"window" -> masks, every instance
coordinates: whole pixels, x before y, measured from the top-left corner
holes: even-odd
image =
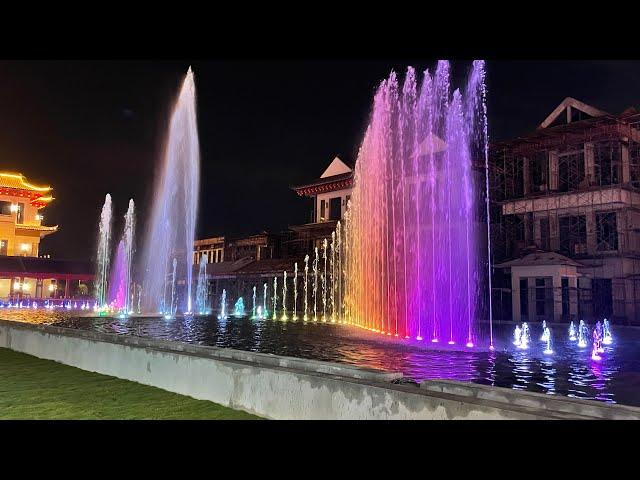
[[[561,287],[562,309],[562,319],[566,321],[570,319],[569,291],[569,279],[565,277],[561,277]]]
[[[636,188],[640,188],[640,143],[629,141],[629,152],[630,174],[630,179],[632,186]]]
[[[19,203],[18,206],[16,221],[17,224],[23,224],[24,222],[24,203]]]
[[[550,226],[548,218],[540,218],[540,248],[543,250],[550,250]]]
[[[342,200],[341,197],[336,197],[331,199],[330,198],[329,219],[332,220],[340,220],[341,216],[341,204]]]
[[[12,215],[11,206],[11,202],[5,201],[0,201],[0,214],[3,215]]]
[[[5,256],[7,255],[8,241],[9,240],[0,240],[0,256]]]
[[[324,199],[320,201],[320,217],[319,221],[325,221],[326,217],[325,213],[326,207],[326,202]]]
[[[586,218],[583,214],[582,216],[565,216],[559,218],[560,252],[570,256],[582,254],[586,254]]]
[[[597,185],[610,185],[619,183],[620,173],[621,150],[621,146],[620,142],[612,141],[610,142],[600,142],[595,145],[595,181]]]
[[[597,246],[597,251],[609,251],[618,249],[618,239],[616,215],[615,211],[614,212],[600,213],[596,214]]]
[[[548,190],[548,153],[545,150],[532,156],[529,161],[530,169],[531,187],[531,192],[544,192]]]
[[[584,148],[580,150],[560,153],[558,159],[558,190],[563,192],[575,190],[579,188],[585,177]]]

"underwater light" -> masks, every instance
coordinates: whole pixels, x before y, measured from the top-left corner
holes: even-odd
[[[430,341],[433,343],[437,343],[440,341],[436,338],[434,338]]]
[[[450,345],[454,345],[455,343],[455,341],[451,340],[447,343]]]
[[[421,341],[424,339],[420,336],[417,336],[416,339],[417,341]]]
[[[474,346],[473,342],[470,341],[466,343],[466,347],[471,348],[475,347]]]

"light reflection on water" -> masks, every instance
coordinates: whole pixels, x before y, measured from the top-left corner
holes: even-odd
[[[640,406],[640,355],[636,346],[640,344],[640,329],[613,326],[614,344],[606,346],[600,362],[591,361],[590,348],[580,349],[566,338],[566,328],[552,325],[554,355],[543,355],[544,344],[534,340],[528,350],[518,350],[510,343],[513,325],[494,325],[498,348],[495,352],[461,350],[447,351],[427,349],[430,344],[408,344],[337,324],[290,322],[230,318],[222,321],[214,317],[179,318],[168,320],[161,318],[143,318],[73,317],[67,312],[46,312],[35,310],[0,310],[0,318],[110,333],[147,337],[342,363],[381,370],[398,371],[418,382],[425,379],[448,379],[553,394]],[[541,326],[533,324],[531,338],[537,338]]]

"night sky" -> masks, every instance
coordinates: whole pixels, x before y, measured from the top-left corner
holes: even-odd
[[[101,62],[59,61],[0,62],[0,169],[21,172],[32,182],[53,185],[56,200],[43,211],[46,225],[60,224],[60,231],[44,239],[40,252],[59,258],[89,259],[94,253],[98,217],[106,193],[112,193],[116,213],[115,236],[119,235],[129,197],[137,202],[142,229],[152,194],[156,166],[159,162],[171,105],[187,67],[192,64],[196,78],[202,170],[198,237],[217,235],[241,235],[285,229],[289,225],[308,222],[310,213],[309,201],[298,197],[289,187],[317,178],[335,155],[353,163],[366,123],[375,86],[393,70],[404,72],[408,64],[421,70],[435,66],[434,60],[370,61],[337,61],[193,61]],[[640,106],[640,62],[607,61],[488,61],[490,135],[493,140],[510,138],[533,130],[565,97],[571,96],[609,112],[618,114],[628,106]],[[470,62],[456,61],[453,65],[454,82],[460,86]]]

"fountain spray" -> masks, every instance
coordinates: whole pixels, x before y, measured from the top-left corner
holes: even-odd
[[[107,283],[109,272],[110,250],[112,212],[112,203],[110,194],[106,194],[104,204],[100,215],[97,260],[97,268],[96,301],[98,310],[103,311],[107,310]]]
[[[287,274],[286,269],[283,274],[283,287],[282,308],[282,315],[281,319],[284,321],[288,320],[286,307],[287,285]]]
[[[322,321],[326,323],[326,316],[327,294],[327,254],[328,242],[325,237],[322,244],[323,248],[324,272],[322,276],[322,294],[323,312]]]
[[[294,275],[293,279],[294,293],[293,317],[293,321],[297,320],[297,301],[298,293],[297,289],[298,273],[298,265],[296,261],[294,264]]]
[[[265,282],[263,285],[263,301],[262,310],[263,310],[262,314],[262,318],[266,318],[268,316],[267,303],[267,294],[268,284]]]
[[[277,277],[274,277],[273,290],[273,310],[272,319],[275,320],[277,319],[276,308],[277,310]]]
[[[331,323],[335,323],[335,284],[336,280],[335,275],[335,242],[336,236],[334,231],[331,236],[331,242],[330,246],[331,256],[330,260],[331,282],[330,296],[331,316]]]
[[[318,279],[318,266],[319,256],[318,247],[315,247],[314,252],[315,252],[315,256],[313,264],[314,279],[313,290],[313,299],[314,303],[313,307],[314,315],[314,322],[317,322],[317,301]]]
[[[309,256],[307,253],[304,260],[305,265],[304,270],[304,313],[303,320],[306,321],[308,320],[308,271],[309,269],[308,264],[309,260]]]
[[[252,311],[252,319],[255,319],[256,317],[256,287],[254,284],[252,291],[252,300],[253,304]]]

